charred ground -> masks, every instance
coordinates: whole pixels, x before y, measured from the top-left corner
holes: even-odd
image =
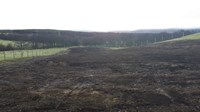
[[[71,48],[69,52],[63,53],[59,55],[48,57],[35,58],[30,60],[20,61],[5,63],[0,65],[0,107],[1,111],[30,111],[34,112],[43,111],[47,111],[51,112],[58,111],[62,112],[69,111],[80,111],[84,112],[103,111],[122,111],[161,112],[190,112],[200,112],[200,74],[200,46],[199,41],[188,41],[186,42],[158,44],[141,47],[137,47],[115,50],[103,48],[89,47]]]

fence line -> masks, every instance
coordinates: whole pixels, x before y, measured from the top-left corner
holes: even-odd
[[[54,54],[67,48],[56,48],[54,49],[49,49],[33,50],[21,50],[5,51],[0,51],[0,61],[10,60],[22,58],[29,58],[39,56],[44,56]]]

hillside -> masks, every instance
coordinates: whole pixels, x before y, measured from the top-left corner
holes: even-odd
[[[196,34],[192,34],[190,35],[184,36],[180,38],[173,39],[165,41],[163,42],[172,42],[185,41],[198,40],[200,40],[200,33],[194,33]]]
[[[170,48],[170,47],[174,46],[176,47],[180,46],[179,47],[181,46],[189,49],[190,48],[197,46],[199,46],[200,44],[200,33],[195,33],[197,34],[193,34],[186,36],[185,36],[178,38],[164,41],[155,43],[156,44],[151,44],[154,46],[163,46],[167,47],[166,46]]]
[[[141,29],[133,31],[131,32],[134,33],[160,33],[165,32],[169,33],[180,32],[185,30],[195,33],[200,32],[200,29],[199,28],[195,29],[196,28],[192,29],[180,29],[173,28],[169,29]]]

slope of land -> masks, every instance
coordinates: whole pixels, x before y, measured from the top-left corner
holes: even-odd
[[[185,36],[178,38],[165,41],[162,42],[174,42],[187,41],[191,41],[200,40],[200,33],[197,33],[193,34]]]
[[[200,74],[200,41],[196,40],[195,42],[189,41],[186,43],[167,43],[141,47],[136,47],[124,49],[114,50],[102,48],[88,47],[76,48],[72,48],[68,54],[63,53],[59,55],[47,57],[37,58],[30,60],[12,62],[0,65],[0,109],[2,112],[13,111],[18,111],[41,112],[45,111],[52,112],[67,112],[65,111],[74,112],[86,112],[103,111],[114,112],[119,111],[123,112],[127,111],[136,112],[200,112]]]
[[[170,33],[179,32],[185,30],[189,30],[193,32],[200,32],[200,29],[199,28],[195,28],[191,29],[193,28],[189,29],[184,29],[173,28],[169,29],[141,29],[133,31],[131,32],[136,33],[160,33],[165,32]]]

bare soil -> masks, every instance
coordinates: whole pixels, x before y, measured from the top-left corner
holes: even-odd
[[[70,49],[69,53],[62,53],[58,55],[47,57],[40,57],[32,59],[15,61],[13,62],[1,63],[0,68],[0,108],[1,112],[75,112],[79,111],[84,112],[102,112],[106,111],[111,112],[189,112],[200,112],[200,44],[196,41],[189,41],[187,42],[168,44],[160,44],[141,47],[136,47],[118,50],[114,50],[103,48],[88,47],[72,48]]]

